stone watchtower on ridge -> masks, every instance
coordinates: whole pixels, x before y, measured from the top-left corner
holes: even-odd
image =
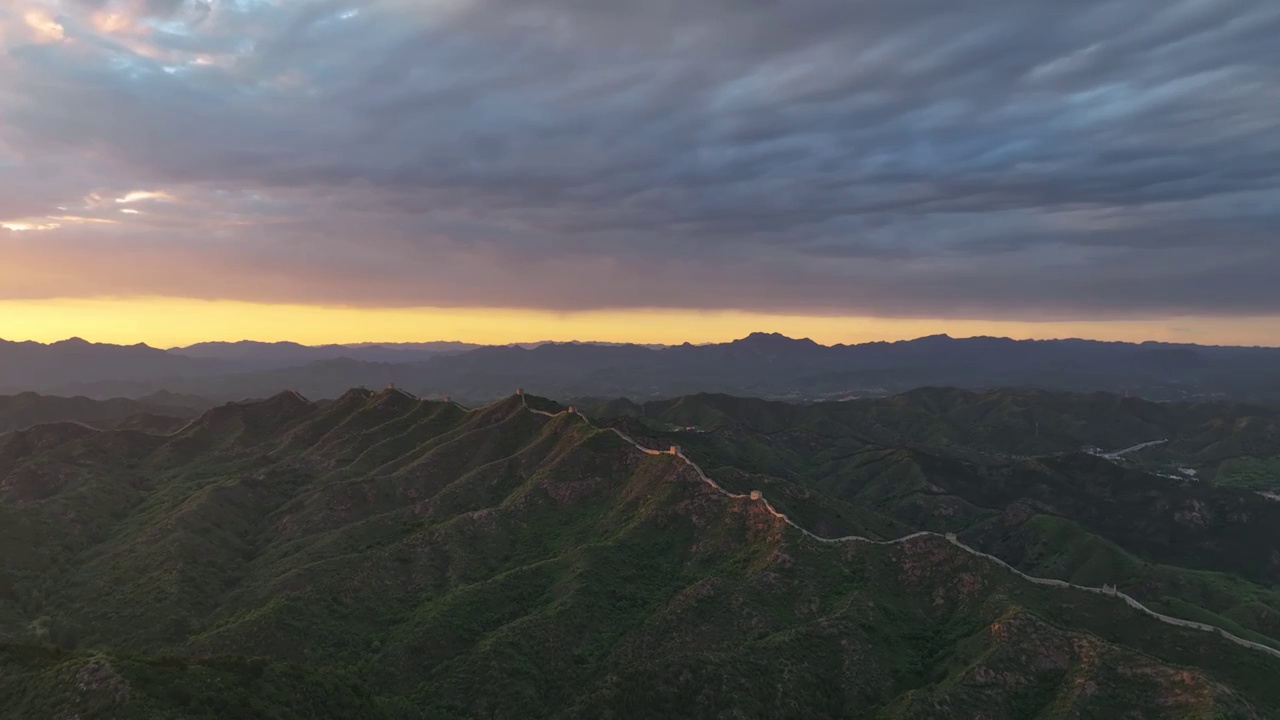
[[[671,445],[667,453],[674,456],[678,456],[680,453],[680,447],[676,445]]]

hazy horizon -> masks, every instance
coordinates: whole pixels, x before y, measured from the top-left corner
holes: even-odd
[[[0,342],[32,342],[49,345],[75,340],[96,344],[120,346],[146,345],[159,350],[179,350],[203,344],[222,343],[228,344],[245,343],[290,343],[306,347],[347,346],[354,349],[364,346],[455,344],[474,346],[524,346],[558,343],[658,346],[676,347],[684,344],[701,345],[720,344],[744,339],[754,334],[781,335],[793,340],[810,340],[822,346],[853,345],[881,342],[903,342],[939,336],[945,336],[958,340],[986,338],[1015,340],[1120,342],[1137,344],[1152,342],[1231,347],[1280,347],[1280,343],[1270,345],[1265,343],[1210,343],[1152,338],[1128,339],[1104,338],[1070,335],[1026,337],[986,333],[960,334],[945,331],[890,337],[874,337],[852,341],[827,341],[819,338],[773,330],[754,330],[740,334],[711,340],[640,341],[604,339],[590,336],[529,338],[492,342],[482,342],[450,337],[423,337],[411,339],[363,339],[328,342],[304,342],[288,337],[264,339],[260,338],[230,336],[173,344],[158,344],[144,340],[120,341],[97,339],[90,333],[78,333],[50,339],[11,337],[0,333]]]

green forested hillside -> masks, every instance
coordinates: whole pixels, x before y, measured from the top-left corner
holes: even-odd
[[[1162,624],[1109,597],[1029,583],[932,535],[889,546],[819,543],[780,521],[759,501],[726,498],[671,455],[647,455],[576,415],[538,416],[516,397],[474,410],[388,392],[354,391],[321,406],[288,392],[264,401],[217,407],[174,436],[53,423],[0,438],[0,717],[344,717],[417,718],[500,717],[1264,718],[1280,715],[1280,660],[1207,633]],[[1203,575],[1204,593],[1224,586],[1233,599],[1252,592],[1257,618],[1246,607],[1185,603],[1230,617],[1243,631],[1266,636],[1267,563],[1229,559],[1233,534],[1190,535],[1207,548],[1184,564],[1154,565],[1157,550],[1183,536],[1152,537],[1143,545],[1089,509],[1088,496],[1110,486],[1113,508],[1133,514],[1139,527],[1162,528],[1159,512],[1142,515],[1124,488],[1142,473],[1031,461],[1003,473],[971,457],[884,445],[755,407],[696,406],[685,408],[702,422],[723,417],[716,429],[664,431],[623,419],[654,448],[678,443],[728,488],[762,489],[778,506],[821,533],[846,529],[884,538],[937,527],[1028,555],[1017,562],[1101,579],[1124,570],[1183,592],[1197,562],[1222,566]],[[1039,528],[1039,517],[1059,517],[1065,525]],[[1039,541],[1068,555],[1035,554]],[[1220,512],[1264,512],[1251,503]],[[1050,515],[1053,502],[1075,514]]]
[[[799,406],[707,394],[638,407],[611,421],[660,445],[677,437],[715,478],[737,489],[762,487],[777,505],[822,534],[892,538],[920,528],[954,533],[1034,574],[1098,585],[1110,583],[1173,615],[1212,623],[1277,646],[1280,640],[1280,502],[1221,478],[1244,468],[1263,478],[1268,466],[1232,459],[1197,476],[1168,472],[1167,467],[1195,465],[1204,458],[1226,456],[1225,447],[1244,447],[1263,455],[1280,452],[1275,411],[1261,406],[1158,404],[1106,395],[1003,392],[976,394],[946,389],[926,389],[884,400]],[[1078,451],[1084,445],[1125,448],[1155,438],[1167,443],[1111,460]]]
[[[75,421],[101,428],[131,428],[163,432],[175,430],[198,413],[192,407],[163,402],[169,398],[163,396],[141,400],[118,398],[107,400],[95,400],[84,397],[59,397],[27,392],[8,396],[0,395],[0,433],[25,429],[41,423]]]
[[[1077,451],[1089,446],[1112,452],[1157,439],[1169,442],[1145,451],[1138,457],[1199,467],[1242,456],[1280,456],[1280,406],[1225,403],[1160,403],[1106,393],[1080,394],[1031,390],[999,390],[981,393],[953,388],[923,388],[891,397],[799,405],[723,395],[703,394],[638,404],[627,401],[578,400],[574,402],[593,416],[642,418],[656,426],[717,428],[739,427],[762,433],[805,429],[819,436],[854,437],[884,445],[912,445],[974,449],[1010,455],[1038,455]]]

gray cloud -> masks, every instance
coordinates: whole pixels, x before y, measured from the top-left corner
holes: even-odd
[[[0,246],[22,262],[62,267],[0,288],[10,296],[128,293],[367,304],[512,305],[571,309],[642,306],[1006,317],[1280,313],[1280,43],[1280,5],[1264,0],[978,1],[905,0],[891,4],[844,0],[588,3],[577,0],[328,1],[40,0],[0,14],[0,221],[74,215],[114,224],[65,221],[52,230],[0,233]],[[61,41],[36,35],[24,13],[41,9],[64,28]],[[173,198],[122,209],[113,200],[132,190],[162,190]]]

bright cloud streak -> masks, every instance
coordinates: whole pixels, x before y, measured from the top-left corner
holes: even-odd
[[[171,195],[162,191],[132,191],[121,197],[116,199],[115,203],[124,204],[154,200],[169,201],[173,199]]]
[[[113,225],[118,224],[117,220],[70,215],[60,215],[41,218],[13,220],[0,222],[0,228],[14,232],[25,232],[54,230],[67,225]]]
[[[14,232],[46,231],[55,229],[61,226],[59,223],[45,223],[33,221],[8,221],[4,222],[0,222],[0,228]]]
[[[117,224],[117,221],[104,218],[97,218],[78,216],[51,216],[47,219],[62,223],[77,224],[101,224],[110,225]]]
[[[34,31],[37,42],[62,42],[65,38],[65,28],[59,23],[46,11],[38,9],[28,10],[23,15],[23,19],[27,26]]]

